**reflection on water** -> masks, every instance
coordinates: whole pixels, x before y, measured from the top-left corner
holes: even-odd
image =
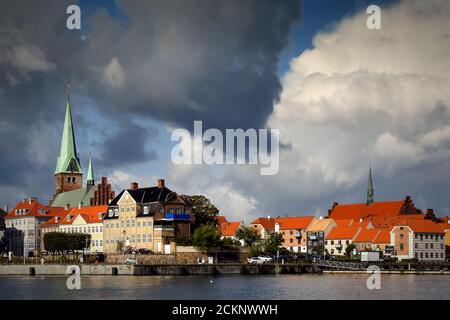
[[[68,290],[66,286],[67,277],[57,276],[0,276],[0,299],[171,299],[321,299],[450,299],[450,275],[381,275],[381,290],[370,290],[365,286],[368,275],[360,274],[325,274],[321,275],[299,275],[263,276],[253,275],[207,276],[104,276],[82,276],[82,290]]]

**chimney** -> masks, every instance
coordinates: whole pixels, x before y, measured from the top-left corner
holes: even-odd
[[[59,222],[59,218],[57,215],[55,218],[55,223],[58,223]]]
[[[5,205],[4,210],[5,212],[9,212],[9,206],[7,205]]]
[[[319,216],[319,220],[323,220],[323,216]]]
[[[70,204],[66,204],[65,208],[66,210],[70,208]]]
[[[78,209],[81,209],[83,204],[83,202],[79,202]]]
[[[27,200],[29,199],[25,198],[23,199],[23,203],[27,203]]]
[[[159,187],[160,189],[165,187],[165,183],[164,179],[158,179],[157,182],[158,189]]]
[[[267,217],[270,221],[271,218],[269,214]]]
[[[138,189],[138,183],[136,182],[132,182],[131,185],[131,189],[134,190]]]
[[[360,217],[359,222],[363,222],[363,219],[361,218]]]

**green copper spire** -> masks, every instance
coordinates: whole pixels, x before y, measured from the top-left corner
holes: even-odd
[[[70,106],[69,95],[70,88],[68,85],[67,90],[67,102],[65,118],[63,131],[61,143],[60,154],[57,160],[57,166],[56,164],[55,174],[63,172],[73,172],[82,173],[80,162],[78,158],[77,153],[74,133],[73,126],[71,110]]]
[[[369,164],[369,176],[368,181],[367,198],[367,205],[371,205],[374,201],[374,192],[373,183],[371,166]]]
[[[94,185],[95,183],[93,168],[92,160],[92,156],[90,154],[89,161],[88,169],[87,180],[87,185]]]

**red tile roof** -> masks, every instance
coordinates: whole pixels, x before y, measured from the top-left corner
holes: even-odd
[[[373,243],[376,244],[385,244],[390,243],[390,230],[387,228],[382,228],[377,230],[379,230],[379,232],[373,240]]]
[[[64,208],[60,207],[55,207],[45,206],[36,200],[29,201],[25,200],[16,204],[16,205],[5,217],[5,219],[10,219],[28,217],[47,217],[56,215],[64,212]],[[24,213],[16,213],[17,209],[26,212]]]
[[[372,243],[374,239],[378,234],[381,231],[378,229],[361,229],[361,230],[358,234],[353,241],[353,242],[358,243]]]
[[[276,222],[274,218],[258,218],[249,224],[254,225],[259,224],[267,231],[274,231],[275,225]]]
[[[354,219],[335,219],[336,225],[339,226],[350,226],[352,224],[353,220]]]
[[[241,224],[241,222],[225,222],[220,224],[219,231],[222,236],[229,237],[235,236],[236,232],[239,228]]]
[[[102,214],[102,218],[106,213],[108,209],[108,205],[104,205],[100,206],[92,206],[77,208],[72,208],[66,209],[62,214],[56,215],[59,217],[59,221],[57,223],[55,217],[46,222],[41,225],[45,227],[49,227],[57,224],[60,225],[65,225],[72,224],[78,216],[82,217],[86,223],[100,223],[104,220],[99,218],[99,214]]]
[[[326,240],[337,240],[348,239],[352,239],[357,235],[361,228],[359,227],[334,227],[330,232],[326,238]]]
[[[340,220],[341,219],[354,219],[358,220],[362,218],[366,218],[372,216],[394,216],[399,214],[403,206],[404,201],[387,201],[385,202],[375,202],[369,206],[363,203],[357,204],[343,204],[337,205],[331,210],[330,215],[331,218]]]
[[[215,217],[215,220],[218,226],[219,224],[219,227],[221,223],[227,222],[227,220],[225,216],[219,216],[219,215]]]
[[[410,227],[413,232],[422,233],[445,233],[446,228],[446,224],[442,223],[436,223],[430,220],[405,220],[404,222],[397,224],[398,226],[405,225]]]
[[[275,218],[276,222],[280,225],[280,230],[299,229],[305,229],[309,226],[312,221],[314,217],[312,216],[304,216],[300,217],[285,217]]]

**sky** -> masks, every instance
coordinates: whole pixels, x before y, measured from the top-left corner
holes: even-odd
[[[255,217],[269,215],[326,215],[332,203],[365,202],[369,162],[373,169],[376,200],[398,200],[410,195],[420,209],[434,208],[441,215],[449,215],[450,159],[450,78],[450,3],[444,0],[378,1],[353,0],[337,1],[272,1],[268,0],[190,1],[78,1],[81,11],[81,30],[67,30],[65,9],[74,1],[5,1],[0,4],[0,204],[11,206],[24,197],[35,196],[46,204],[53,193],[53,174],[59,149],[65,109],[65,85],[71,83],[71,100],[77,146],[83,169],[87,169],[88,155],[92,153],[96,178],[107,175],[117,193],[135,180],[142,186],[153,186],[158,178],[165,178],[167,187],[181,194],[204,194],[230,219],[249,221]],[[220,166],[194,165],[175,166],[171,161],[171,132],[178,127],[192,130],[194,120],[202,120],[204,129],[251,128],[271,128],[280,130],[280,171],[274,176],[262,176],[255,165]],[[382,30],[368,30],[366,8],[370,3],[381,6]]]

